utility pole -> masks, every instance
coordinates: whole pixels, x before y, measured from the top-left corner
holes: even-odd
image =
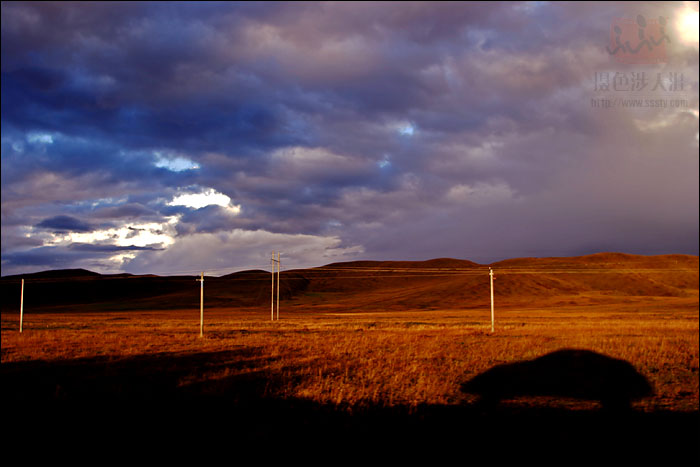
[[[271,319],[273,322],[275,319],[275,263],[277,263],[277,319],[279,319],[279,290],[280,258],[280,252],[277,253],[277,259],[275,259],[275,253],[273,250],[271,258],[271,270],[272,274],[271,279]]]
[[[24,285],[24,279],[22,279],[21,282],[21,290],[20,311],[20,315],[19,332],[22,333],[23,329],[23,305]]]
[[[493,334],[494,330],[494,298],[493,283],[494,277],[493,272],[491,268],[489,268],[490,282],[490,290],[491,312],[491,331]]]
[[[200,281],[200,333],[200,337],[203,337],[203,312],[204,290],[204,280],[203,271],[201,274],[201,278],[196,280]]]

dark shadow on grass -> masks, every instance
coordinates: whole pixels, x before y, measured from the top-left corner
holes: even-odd
[[[246,348],[237,350],[197,353],[159,353],[120,358],[84,358],[62,361],[35,361],[2,363],[2,393],[17,403],[84,402],[120,401],[157,403],[171,400],[199,397],[210,392],[233,395],[238,393],[225,386],[216,387],[217,379],[204,376],[220,373],[242,373],[250,369],[263,368],[273,360],[264,356],[258,348]],[[193,391],[193,387],[199,379],[210,379],[213,386],[210,391],[201,388]],[[241,387],[243,393],[248,389]]]
[[[652,395],[653,390],[648,380],[635,369],[630,363],[595,352],[581,349],[562,349],[531,360],[498,365],[480,374],[461,385],[462,392],[480,395],[480,404],[485,408],[490,408],[502,400],[518,397],[537,396],[563,397],[599,401],[605,410],[614,411],[630,410],[631,402]]]
[[[6,460],[60,463],[203,463],[210,462],[243,463],[423,463],[432,464],[449,462],[470,463],[658,463],[663,465],[697,461],[698,413],[651,413],[523,407],[516,409],[501,404],[486,412],[473,405],[422,405],[414,408],[370,406],[350,411],[330,404],[320,404],[296,398],[280,398],[281,390],[303,378],[301,369],[289,368],[278,369],[260,348],[215,352],[145,355],[115,360],[96,358],[63,362],[25,362],[1,364],[4,433]],[[202,378],[205,373],[217,378]]]

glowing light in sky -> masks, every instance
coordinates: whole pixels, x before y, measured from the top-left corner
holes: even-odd
[[[676,24],[678,30],[682,41],[687,44],[693,44],[697,45],[699,41],[699,14],[697,9],[694,9],[690,6],[686,6],[679,14]]]

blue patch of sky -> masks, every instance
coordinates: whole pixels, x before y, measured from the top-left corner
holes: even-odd
[[[164,168],[173,172],[182,172],[182,171],[199,169],[201,167],[195,162],[182,156],[171,157],[167,157],[158,152],[155,152],[156,160],[153,164],[159,168]]]
[[[414,134],[415,129],[413,125],[411,124],[407,124],[407,125],[402,127],[398,130],[400,134],[404,135],[411,136]]]
[[[382,159],[377,162],[377,164],[380,168],[384,168],[392,166],[391,165],[390,159],[388,155],[384,155]]]

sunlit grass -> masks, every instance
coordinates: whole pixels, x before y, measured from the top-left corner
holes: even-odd
[[[286,313],[281,321],[271,322],[264,311],[209,310],[206,314],[204,339],[199,337],[198,310],[148,313],[44,314],[26,316],[23,334],[18,333],[17,315],[2,314],[2,362],[37,360],[58,361],[97,357],[116,360],[142,355],[169,354],[191,354],[255,348],[258,358],[243,365],[222,365],[194,368],[179,380],[179,386],[220,379],[253,371],[265,373],[285,383],[269,387],[267,396],[304,399],[347,407],[469,403],[474,399],[460,392],[458,384],[498,364],[534,358],[561,348],[582,348],[626,360],[646,376],[655,389],[655,395],[634,405],[640,410],[698,410],[698,321],[697,300],[669,301],[613,307],[608,305],[551,309],[500,309],[496,332],[491,335],[488,315],[482,310],[457,310],[343,314]],[[585,408],[596,402],[575,402]]]

